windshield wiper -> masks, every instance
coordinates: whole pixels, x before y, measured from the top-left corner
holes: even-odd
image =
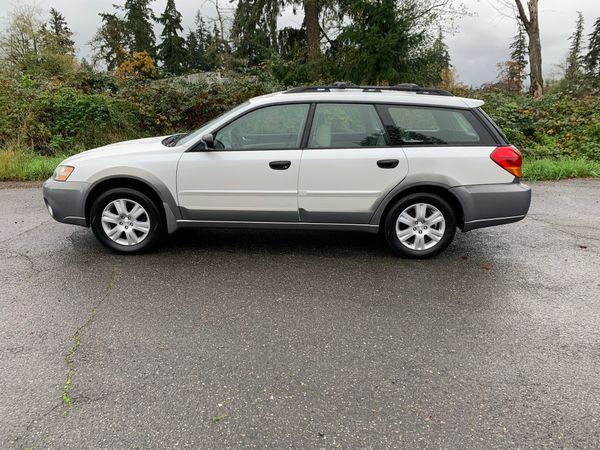
[[[161,141],[164,146],[170,147],[174,147],[179,141],[181,139],[189,133],[180,133],[169,136]]]

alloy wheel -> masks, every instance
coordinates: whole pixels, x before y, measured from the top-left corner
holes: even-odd
[[[426,250],[434,247],[440,242],[444,235],[446,225],[446,221],[444,216],[439,209],[432,205],[427,203],[418,203],[409,206],[402,211],[398,217],[396,223],[396,234],[401,244],[409,249],[418,251]]]
[[[104,209],[101,218],[102,227],[107,236],[113,241],[121,245],[128,246],[137,245],[146,239],[150,232],[150,218],[146,210],[137,202],[130,199],[121,198],[111,201]]]

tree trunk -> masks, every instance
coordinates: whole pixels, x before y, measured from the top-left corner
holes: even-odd
[[[543,95],[543,85],[542,63],[541,44],[539,34],[539,30],[538,33],[532,35],[529,39],[529,49],[530,71],[530,94],[537,99]]]
[[[318,60],[320,56],[320,37],[319,14],[319,0],[304,0],[304,11],[305,15],[304,20],[306,28],[307,48],[307,58],[309,62],[312,62]]]
[[[542,56],[540,34],[539,27],[538,0],[528,0],[529,19],[520,0],[515,0],[518,11],[518,17],[523,24],[528,35],[529,44],[528,47],[529,51],[530,73],[530,94],[534,97],[538,98],[542,96],[544,86],[542,68]]]

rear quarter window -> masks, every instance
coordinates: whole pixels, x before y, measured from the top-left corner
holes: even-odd
[[[412,146],[463,146],[467,145],[490,146],[497,145],[492,135],[471,110],[403,105],[379,105],[379,109],[386,122],[386,130],[393,145]]]

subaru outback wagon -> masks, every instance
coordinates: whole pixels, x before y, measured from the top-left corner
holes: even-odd
[[[426,258],[440,253],[451,243],[457,228],[465,231],[523,220],[530,206],[531,189],[520,181],[522,156],[480,107],[481,100],[455,97],[445,91],[409,85],[386,87],[336,85],[303,87],[258,97],[238,106],[191,133],[123,142],[76,154],[62,162],[44,186],[43,195],[49,214],[59,222],[91,227],[99,242],[120,253],[142,253],[152,248],[164,233],[188,227],[209,227],[330,230],[354,230],[382,234],[392,249],[399,255],[412,258]]]

